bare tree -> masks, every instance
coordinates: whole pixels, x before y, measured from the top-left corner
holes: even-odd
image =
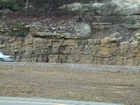
[[[53,9],[54,11],[55,0],[46,0],[45,5],[44,3],[43,16],[49,15],[51,12],[52,16],[54,13]]]
[[[5,10],[6,4],[6,0],[2,0],[3,4],[2,5],[2,11],[3,9],[2,16],[6,15],[5,14]]]
[[[26,0],[26,17],[28,17],[29,5],[29,0]]]
[[[81,6],[79,13],[79,17],[77,21],[77,22],[81,22],[83,19],[83,0],[80,0]]]

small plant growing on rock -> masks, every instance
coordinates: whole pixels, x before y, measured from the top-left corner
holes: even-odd
[[[11,27],[11,36],[18,36],[25,37],[26,35],[26,30],[24,26],[21,22],[16,21]]]

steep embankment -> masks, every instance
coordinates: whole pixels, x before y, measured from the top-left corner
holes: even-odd
[[[48,18],[39,19],[35,18],[29,18],[21,22],[17,21],[12,23],[12,22],[7,23],[4,19],[0,22],[0,50],[4,52],[8,52],[10,54],[14,54],[17,61],[41,62],[58,63],[75,63],[98,64],[123,65],[140,65],[139,48],[139,42],[140,34],[139,27],[140,29],[139,20],[139,9],[140,5],[133,0],[133,3],[131,0],[123,2],[121,0],[115,1],[117,0],[112,0],[111,2],[101,3],[82,4],[82,5],[78,3],[72,4],[68,6],[69,10],[75,11],[82,8],[83,12],[82,13],[83,17],[81,22],[77,21],[78,16],[74,16],[68,19],[68,16],[61,18],[61,19],[57,17],[52,19]],[[80,8],[75,8],[74,6],[78,7]]]

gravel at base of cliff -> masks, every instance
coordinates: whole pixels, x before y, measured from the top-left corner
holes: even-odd
[[[116,71],[125,72],[140,72],[140,67],[138,66],[130,66],[114,65],[100,65],[84,64],[76,64],[60,63],[44,63],[28,62],[2,62],[1,61],[0,66],[28,66],[26,67],[30,66],[34,66],[45,67],[49,68],[58,69],[59,71],[59,69],[63,70],[61,69],[66,70],[88,70],[101,71],[105,71],[118,72]]]

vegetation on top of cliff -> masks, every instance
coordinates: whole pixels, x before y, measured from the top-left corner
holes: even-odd
[[[0,12],[2,15],[3,17],[6,13],[5,14],[5,9],[9,9],[14,12],[19,11],[23,11],[23,9],[26,13],[26,16],[31,15],[41,15],[45,16],[51,14],[53,14],[58,10],[60,9],[58,7],[65,4],[68,5],[69,3],[78,2],[86,3],[90,1],[91,0],[0,0],[0,8],[1,8]],[[68,15],[67,7],[66,6],[64,13],[65,11]],[[30,9],[33,7],[35,9]]]
[[[22,22],[16,21],[15,24],[14,22],[10,28],[11,30],[11,36],[18,36],[25,37],[26,36],[27,28],[26,30],[24,24],[20,23]]]
[[[126,40],[128,36],[129,37],[132,37],[129,35],[137,33],[136,30],[140,29],[139,22],[139,5],[136,0],[130,0],[126,1],[122,0],[93,0],[91,3],[90,0],[0,0],[0,15],[1,15],[0,19],[7,24],[13,24],[13,27],[18,26],[14,24],[18,21],[27,25],[30,25],[36,22],[40,22],[45,26],[53,27],[58,26],[63,26],[65,25],[71,20],[76,23],[83,23],[81,22],[88,24],[91,28],[92,32],[90,34],[92,38],[98,37],[102,35],[109,35],[115,32],[119,32],[120,34],[125,36]],[[26,34],[23,34],[25,30],[24,31],[23,25],[19,26],[20,32],[15,31],[11,34],[14,36],[23,36]]]

